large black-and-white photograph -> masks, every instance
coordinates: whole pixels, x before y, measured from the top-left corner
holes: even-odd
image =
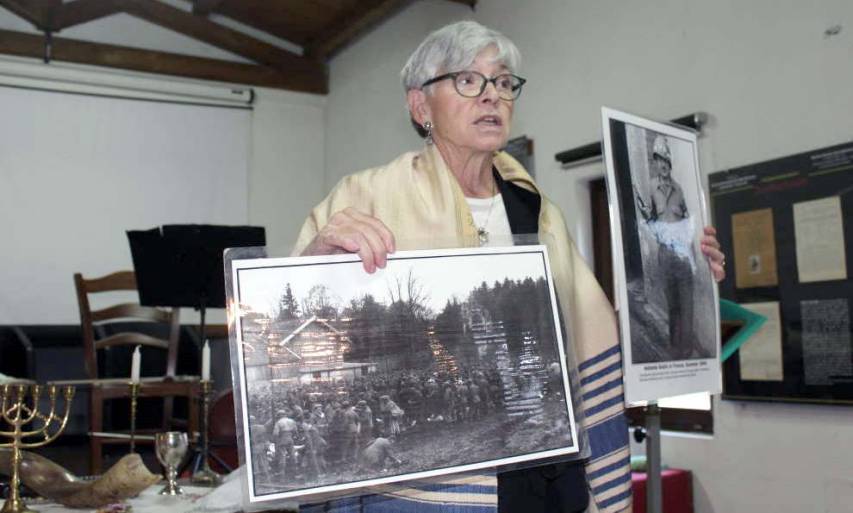
[[[240,371],[244,448],[251,501],[282,499],[504,465],[577,453],[577,437],[555,297],[543,245],[505,248],[399,252],[390,256],[386,268],[368,275],[355,255],[232,261],[233,289],[239,313],[235,327]]]
[[[716,390],[719,385],[719,323],[717,289],[699,245],[703,229],[708,222],[698,163],[696,134],[691,131],[649,121],[604,108],[605,143],[610,201],[616,201],[616,218],[611,221],[614,251],[614,270],[621,276],[620,301],[628,307],[619,309],[622,333],[629,334],[623,341],[623,350],[626,356],[626,395],[629,401],[654,399],[697,391]]]

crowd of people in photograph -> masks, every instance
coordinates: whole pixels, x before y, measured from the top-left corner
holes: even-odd
[[[374,372],[349,381],[341,379],[335,382],[293,383],[271,383],[268,398],[256,395],[250,409],[251,444],[255,471],[276,479],[317,479],[330,472],[357,469],[380,470],[403,463],[393,449],[395,440],[428,427],[439,436],[443,425],[479,420],[504,409],[506,379],[496,367],[473,366],[443,370]]]

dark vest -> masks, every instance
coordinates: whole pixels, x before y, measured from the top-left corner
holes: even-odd
[[[589,498],[583,461],[577,460],[571,462],[548,464],[498,473],[498,512],[503,513],[573,513],[585,511],[588,506]],[[541,208],[541,197],[535,193],[503,180],[494,168],[493,174],[502,197],[507,214],[510,227],[513,235],[538,233],[538,221]]]

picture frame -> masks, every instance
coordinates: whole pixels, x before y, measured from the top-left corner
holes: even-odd
[[[281,258],[226,258],[227,288],[240,456],[246,467],[247,503],[259,505],[275,501],[360,493],[369,487],[484,469],[511,469],[569,458],[580,451],[560,317],[545,245],[405,251],[389,255],[386,267],[368,275],[356,254]]]
[[[853,179],[847,171],[853,159],[853,141],[715,171],[709,175],[709,193],[719,241],[725,248],[731,248],[727,277],[719,283],[721,297],[767,318],[762,328],[723,363],[723,400],[788,402],[853,406],[853,378],[851,352],[853,306],[853,278],[847,270],[853,269],[853,235],[851,217],[853,198],[843,192],[852,189]],[[799,208],[828,200],[837,202],[837,210],[827,217],[808,218]],[[834,274],[818,281],[807,279],[816,270]]]
[[[622,341],[626,402],[630,404],[697,392],[719,393],[721,389],[719,300],[717,288],[699,244],[709,217],[699,164],[697,133],[689,129],[646,119],[604,107],[602,113],[607,188],[610,211],[616,300]]]

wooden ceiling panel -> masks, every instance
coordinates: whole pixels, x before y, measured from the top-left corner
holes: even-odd
[[[135,48],[54,37],[51,46],[52,58],[60,61],[124,69],[152,73],[284,89],[321,94],[327,94],[327,81],[324,76],[304,71],[283,72],[271,67],[232,62]],[[0,29],[0,53],[26,57],[41,58],[46,55],[43,36]]]
[[[222,0],[213,12],[227,17],[302,46],[311,40],[315,34],[325,29],[342,14],[357,9],[360,1],[354,0]]]
[[[185,0],[187,9],[181,9],[160,0],[0,0],[0,6],[32,24],[46,36],[0,31],[0,53],[34,56],[39,55],[60,60],[225,81],[250,83],[303,91],[326,93],[328,85],[326,61],[353,41],[415,0]],[[49,37],[54,32],[117,13],[125,13],[252,60],[257,64],[240,64],[212,59],[193,58],[176,54]],[[304,50],[303,56],[266,42],[244,31],[236,30],[207,18],[212,12],[301,46]],[[447,0],[474,7],[477,0]]]
[[[354,7],[347,11],[340,12],[324,29],[317,31],[305,45],[305,54],[319,60],[326,60],[332,55],[339,51],[359,36],[413,1],[414,0],[363,0]]]

